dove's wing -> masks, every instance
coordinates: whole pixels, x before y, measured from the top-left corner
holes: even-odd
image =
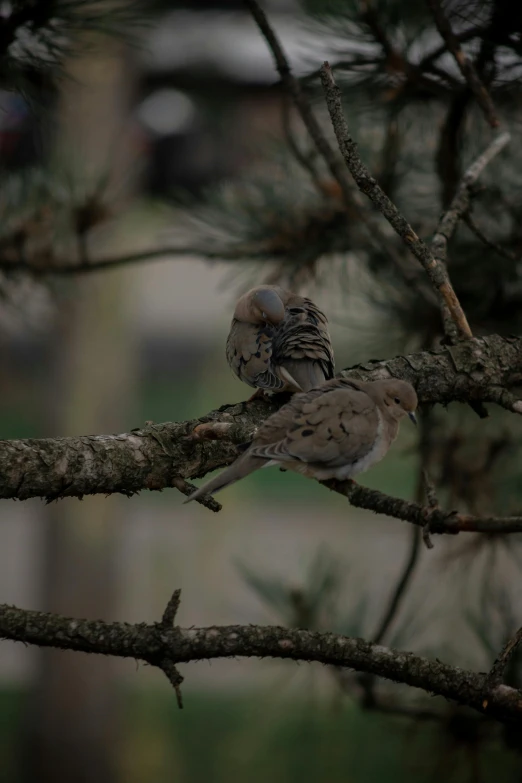
[[[310,464],[332,467],[347,465],[358,462],[368,455],[382,435],[382,421],[376,405],[364,391],[347,385],[341,380],[334,380],[322,387],[303,394],[295,395],[290,402],[269,418],[260,428],[249,451],[252,456],[284,462],[298,461]]]
[[[285,320],[278,327],[273,339],[273,362],[276,373],[280,367],[284,368],[299,385],[304,392],[334,377],[334,357],[326,317],[318,307],[310,300],[294,296],[287,307]]]
[[[284,381],[274,373],[271,362],[272,356],[272,339],[274,330],[271,326],[252,324],[238,321],[233,319],[226,347],[226,354],[229,365],[240,380],[255,388],[260,388],[272,391],[281,391],[285,385]]]

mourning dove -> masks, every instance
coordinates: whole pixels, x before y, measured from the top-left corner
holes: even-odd
[[[263,285],[248,291],[237,302],[226,347],[227,361],[238,378],[252,387],[273,392],[292,392],[307,391],[334,376],[334,360],[326,316],[312,301],[276,286]]]
[[[310,391],[294,395],[289,402],[268,418],[258,429],[252,442],[243,447],[244,451],[233,464],[193,493],[186,502],[218,491],[264,466],[277,465],[319,480],[337,479],[344,480],[361,473],[383,458],[398,433],[400,419],[407,415],[416,423],[414,412],[417,406],[417,394],[409,383],[395,379],[365,382],[337,377]]]

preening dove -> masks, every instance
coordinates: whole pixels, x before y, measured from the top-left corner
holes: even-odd
[[[417,406],[417,394],[409,383],[395,379],[367,382],[337,378],[307,392],[294,395],[289,402],[263,422],[252,441],[234,463],[191,495],[186,502],[218,491],[264,466],[278,465],[319,480],[335,479],[342,480],[350,478],[366,470],[384,457],[398,433],[400,419],[407,415],[416,423],[414,412]]]
[[[334,360],[326,316],[312,301],[276,286],[257,286],[245,294],[238,300],[227,341],[226,352],[228,363],[240,380],[255,388],[275,392],[292,392],[307,391],[334,376]]]

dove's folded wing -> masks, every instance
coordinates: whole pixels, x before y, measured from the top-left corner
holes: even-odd
[[[269,326],[245,323],[234,320],[227,340],[226,351],[228,363],[237,376],[244,382],[253,387],[274,391],[280,391],[285,386],[284,381],[273,372],[271,361],[272,353],[272,335],[273,329]]]
[[[308,393],[299,395],[266,422],[260,429],[250,450],[252,456],[284,462],[299,461],[315,465],[341,466],[360,461],[370,453],[380,435],[381,421],[376,405],[365,392],[355,388],[337,387],[326,389],[315,389]]]
[[[334,358],[326,318],[316,305],[309,300],[299,298],[299,305],[288,307],[285,319],[274,334],[273,347],[273,362],[275,366],[285,368],[304,391],[308,390],[334,376]]]

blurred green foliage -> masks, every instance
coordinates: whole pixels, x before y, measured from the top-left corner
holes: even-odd
[[[371,783],[378,781],[402,783],[442,780],[452,783],[473,779],[469,770],[480,769],[480,783],[516,783],[519,779],[520,764],[516,754],[501,748],[497,741],[483,742],[472,759],[471,746],[442,745],[438,725],[422,722],[413,725],[401,718],[391,718],[362,711],[347,701],[320,702],[310,693],[290,702],[275,695],[241,695],[187,692],[183,711],[179,711],[171,693],[131,691],[122,694],[125,705],[124,740],[118,755],[122,779],[129,783],[201,783],[233,783],[237,781],[287,783]],[[22,691],[3,689],[0,693],[0,765],[5,783],[19,783],[16,777],[17,734],[24,696]],[[75,770],[69,770],[73,781]]]

